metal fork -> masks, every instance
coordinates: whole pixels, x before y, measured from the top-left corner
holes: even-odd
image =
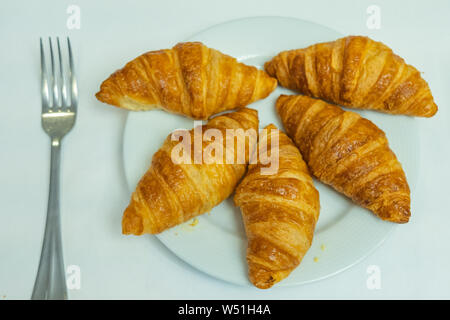
[[[67,38],[68,54],[68,74],[66,74],[62,58],[60,41],[57,37],[57,60],[54,56],[51,38],[49,38],[51,71],[50,76],[47,71],[43,42],[41,37],[40,42],[41,65],[42,127],[49,136],[51,141],[51,157],[50,184],[45,231],[39,266],[31,299],[67,299],[67,291],[62,246],[60,219],[59,194],[61,139],[73,128],[76,118],[78,94],[73,62],[72,50],[69,38]]]

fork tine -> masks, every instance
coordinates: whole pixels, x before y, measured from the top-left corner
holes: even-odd
[[[48,112],[50,106],[48,81],[47,72],[45,60],[45,56],[44,51],[42,38],[40,38],[40,42],[41,74],[41,94],[42,108],[42,112]]]
[[[68,50],[69,58],[69,73],[70,77],[71,95],[71,110],[75,112],[77,108],[78,96],[77,82],[76,82],[74,66],[72,51],[71,45],[69,37],[67,37]]]
[[[53,96],[52,97],[52,108],[57,108],[59,104],[58,89],[58,87],[56,75],[56,71],[54,59],[53,48],[51,37],[49,37],[50,54],[51,62],[51,67],[52,71],[51,76],[51,83]]]
[[[59,90],[60,97],[61,107],[65,108],[68,107],[67,94],[66,79],[64,75],[64,71],[63,66],[62,57],[60,44],[59,37],[57,37],[57,44],[59,63],[59,72],[60,70],[59,77],[59,84],[60,92]]]

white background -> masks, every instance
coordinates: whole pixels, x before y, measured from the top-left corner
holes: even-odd
[[[370,298],[450,298],[450,215],[448,203],[450,115],[449,109],[450,97],[450,1],[267,1],[263,0],[191,1],[74,1],[11,1],[0,4],[0,153],[0,299],[28,299],[31,294],[40,254],[48,195],[49,155],[49,142],[40,125],[39,36],[70,36],[75,54],[80,96],[79,113],[76,126],[63,142],[61,205],[65,264],[80,266],[82,274],[81,290],[70,290],[70,299],[111,298],[184,299],[259,299]],[[347,35],[358,34],[368,35],[389,45],[409,63],[417,67],[429,83],[439,109],[437,117],[420,120],[421,170],[412,198],[413,215],[410,223],[398,227],[380,248],[359,264],[331,278],[307,285],[262,291],[255,288],[231,285],[200,273],[171,254],[157,239],[150,236],[128,237],[121,235],[121,215],[129,200],[122,164],[122,135],[127,112],[98,103],[94,96],[101,82],[113,71],[142,52],[169,47],[214,24],[242,17],[267,15],[296,17],[325,25]],[[370,30],[366,27],[367,7],[373,3],[381,7],[381,30]],[[81,30],[66,29],[67,8],[71,3],[81,7]],[[366,285],[369,265],[378,265],[381,270],[381,290],[369,290]]]

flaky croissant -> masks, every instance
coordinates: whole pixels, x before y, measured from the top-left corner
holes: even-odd
[[[438,111],[427,82],[422,78],[420,72],[410,65],[406,64],[402,58],[393,53],[391,49],[382,43],[374,41],[367,37],[357,36],[350,36],[331,42],[316,44],[306,48],[281,52],[270,61],[265,63],[265,69],[271,76],[275,76],[282,86],[292,89],[309,96],[323,99],[337,104],[364,109],[371,109],[387,113],[426,117],[431,117]]]
[[[258,119],[257,110],[243,108],[233,112],[215,117],[204,126],[200,127],[205,135],[208,129],[218,130],[223,136],[223,140],[207,139],[200,143],[200,154],[196,151],[194,129],[190,130],[187,134],[191,137],[186,149],[191,149],[190,154],[181,152],[180,143],[186,143],[186,141],[175,140],[169,135],[163,145],[153,156],[151,166],[141,179],[132,195],[130,203],[124,213],[122,223],[122,230],[124,234],[131,234],[140,235],[144,233],[159,233],[203,213],[207,212],[224,200],[232,193],[245,172],[249,157],[248,153],[239,161],[226,160],[227,150],[230,155],[236,157],[239,150],[238,143],[245,144],[245,150],[249,151],[253,148],[257,137]],[[234,145],[226,144],[226,129],[242,129],[255,135],[236,135],[236,141]],[[211,143],[220,143],[224,148],[222,160],[217,161],[215,151],[205,152],[206,147],[210,151]],[[174,155],[182,154],[182,155],[174,160]]]
[[[148,110],[160,108],[173,113],[180,114],[196,119],[207,119],[212,115],[223,111],[245,106],[257,100],[267,97],[277,86],[277,80],[270,77],[262,70],[240,63],[234,58],[218,51],[207,47],[199,42],[187,42],[178,44],[171,49],[147,52],[128,63],[125,67],[115,72],[101,84],[100,91],[96,94],[97,100],[119,107],[131,110]]]
[[[407,223],[410,217],[410,190],[402,167],[395,155],[390,149],[384,132],[373,123],[353,112],[345,111],[339,107],[305,96],[289,96],[281,95],[278,99],[276,105],[277,111],[281,118],[287,133],[295,142],[314,176],[349,197],[356,203],[370,210],[383,220],[399,223]]]
[[[278,147],[279,153],[278,157],[279,161],[278,170],[269,175],[262,174],[261,168],[268,167],[259,159],[257,163],[249,165],[248,173],[238,187],[234,199],[235,203],[241,209],[248,241],[247,258],[250,280],[257,288],[266,289],[285,278],[298,266],[311,244],[316,223],[318,219],[320,206],[318,192],[314,186],[306,165],[298,149],[288,137],[273,125],[269,125],[261,135],[258,147],[260,158]],[[274,138],[274,134],[278,134],[278,145]]]

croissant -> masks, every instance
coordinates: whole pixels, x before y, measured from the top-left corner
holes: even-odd
[[[96,94],[97,100],[119,107],[131,110],[148,110],[160,108],[173,113],[180,114],[196,119],[207,119],[212,115],[223,111],[245,106],[257,100],[267,97],[277,86],[277,80],[270,77],[262,70],[240,63],[234,58],[218,51],[207,47],[199,42],[178,43],[171,49],[147,52],[128,63],[125,67],[115,72],[101,84],[100,91]]]
[[[247,174],[238,187],[234,199],[235,203],[241,209],[248,241],[247,258],[249,270],[249,278],[256,287],[266,289],[285,278],[298,266],[311,244],[316,223],[318,219],[320,206],[318,192],[314,186],[306,165],[298,149],[288,137],[273,125],[269,125],[260,136],[258,148],[260,156],[267,154],[268,150],[274,152],[274,148],[278,148],[278,171],[269,175],[263,174],[261,169],[265,167],[260,159],[256,164],[250,164]],[[278,134],[278,141],[274,140],[274,134]]]
[[[393,53],[391,49],[382,43],[374,41],[367,37],[357,36],[350,36],[331,42],[316,44],[306,48],[281,52],[270,61],[265,63],[265,69],[271,76],[275,76],[282,86],[312,97],[321,98],[327,101],[346,106],[367,109],[371,109],[387,113],[426,117],[431,117],[438,111],[427,82],[422,78],[420,72],[410,65],[406,64],[402,58]]]
[[[151,166],[141,179],[131,197],[131,201],[124,213],[122,223],[122,230],[124,234],[140,235],[146,233],[156,234],[208,211],[228,197],[234,190],[237,184],[245,173],[249,157],[247,152],[241,161],[228,161],[232,157],[225,158],[227,153],[236,158],[239,142],[250,152],[257,140],[258,116],[256,110],[243,108],[231,113],[215,117],[206,124],[186,132],[190,139],[187,147],[191,152],[181,152],[180,143],[186,144],[186,141],[180,142],[169,135],[162,146],[153,156]],[[195,136],[194,131],[199,129],[206,134],[210,128],[220,132],[225,137],[227,129],[241,129],[254,134],[242,135],[236,135],[236,145],[225,144],[227,138],[202,139],[200,158],[195,148]],[[215,158],[216,149],[212,149],[212,143],[220,143],[220,146],[226,148],[222,153],[224,158]],[[184,153],[180,158],[174,158],[174,154]]]
[[[402,167],[395,155],[390,149],[384,132],[373,123],[353,112],[345,111],[339,107],[305,96],[290,96],[282,95],[277,100],[276,107],[287,133],[299,148],[313,175],[323,182],[330,185],[338,191],[349,197],[356,203],[370,210],[381,219],[398,223],[407,223],[410,216],[410,190]]]

